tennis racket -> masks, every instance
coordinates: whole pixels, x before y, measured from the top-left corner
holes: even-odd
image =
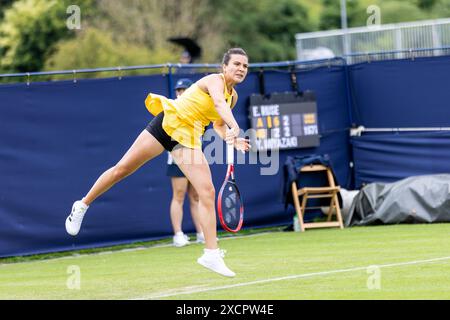
[[[242,229],[244,209],[241,195],[235,181],[234,168],[234,148],[232,144],[226,144],[227,148],[226,151],[227,165],[228,165],[225,179],[219,192],[217,204],[218,208],[218,214],[220,222],[224,230],[235,233]]]

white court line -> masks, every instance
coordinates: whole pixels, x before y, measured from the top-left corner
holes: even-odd
[[[379,268],[385,268],[403,266],[426,263],[429,263],[441,261],[450,260],[450,256],[444,257],[425,260],[421,260],[398,263],[394,263],[381,265],[373,265],[362,267],[358,267],[346,269],[342,269],[319,272],[296,275],[274,278],[259,280],[216,287],[186,291],[182,291],[175,293],[170,293],[152,296],[149,296],[136,299],[136,300],[151,299],[157,299],[176,296],[207,292],[220,290],[224,290],[239,287],[249,286],[254,285],[280,281],[296,279],[312,277],[317,276],[323,276],[333,274],[366,270],[370,267],[375,266]]]

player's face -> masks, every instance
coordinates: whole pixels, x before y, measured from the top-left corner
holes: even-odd
[[[248,70],[248,59],[246,56],[238,54],[232,54],[230,57],[229,63],[227,65],[223,65],[223,71],[225,76],[230,79],[234,82],[237,83],[241,83],[245,78],[247,74]]]

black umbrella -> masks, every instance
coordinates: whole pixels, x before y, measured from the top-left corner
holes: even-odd
[[[190,38],[184,37],[172,37],[167,40],[171,42],[181,46],[189,53],[192,59],[195,59],[201,57],[202,51],[201,47],[196,43],[196,41]]]

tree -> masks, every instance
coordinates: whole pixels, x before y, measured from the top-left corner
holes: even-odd
[[[416,0],[417,4],[417,5],[420,9],[427,10],[431,10],[436,4],[439,0]]]
[[[181,53],[182,49],[168,42],[169,37],[189,37],[195,39],[204,48],[202,61],[214,61],[222,49],[222,27],[212,14],[212,8],[209,0],[167,0],[163,1],[157,0],[130,0],[124,1],[98,0],[99,16],[92,20],[92,25],[102,30],[110,30],[115,41],[120,42],[125,41],[145,46],[151,50],[162,51],[171,51]],[[178,58],[174,62],[178,62]]]
[[[14,0],[0,0],[0,21],[1,21],[4,15],[4,11],[12,4]]]
[[[22,0],[14,3],[11,8],[6,10],[4,19],[0,26],[0,54],[2,58],[0,62],[0,69],[8,71],[18,71],[20,72],[40,70],[43,64],[43,57],[48,51],[54,43],[66,34],[65,19],[61,19],[59,15],[61,9],[57,1],[31,0]]]
[[[120,42],[126,40],[133,43],[145,44],[149,49],[166,48],[182,53],[180,49],[167,42],[168,37],[184,36],[194,38],[204,48],[202,62],[217,62],[221,57],[225,49],[232,46],[241,46],[248,51],[252,61],[267,61],[295,59],[295,33],[311,30],[306,9],[296,0],[284,0],[274,1],[266,0],[254,1],[232,0],[227,1],[215,0],[168,0],[164,1],[150,0],[130,0],[125,2],[121,1],[99,0],[99,9],[103,17],[92,22],[97,28],[111,30],[115,40]]]
[[[43,66],[46,58],[52,51],[55,45],[59,40],[73,36],[75,32],[68,29],[66,22],[68,15],[66,10],[72,0],[18,0],[13,3],[11,7],[6,10],[4,19],[0,25],[0,69],[9,72],[24,72],[39,71]],[[94,0],[78,0],[77,2],[84,10],[85,14],[89,13],[92,4]]]
[[[11,8],[6,10],[4,19],[0,26],[0,54],[2,58],[0,62],[0,69],[8,71],[18,71],[20,72],[40,70],[43,64],[43,57],[52,45],[54,43],[66,34],[65,20],[58,17],[58,14],[61,9],[57,1],[29,0],[22,0],[14,3]]]
[[[273,1],[269,0],[251,1],[230,0],[228,1],[215,1],[216,15],[215,19],[221,20],[224,26],[223,40],[224,38],[223,48],[238,46],[245,49],[249,55],[251,61],[274,61],[295,59],[296,55],[295,34],[311,30],[306,8],[296,0],[283,0]]]
[[[450,15],[450,1],[448,0],[438,0],[438,1],[432,9],[432,17],[434,18],[438,18],[449,17]]]
[[[340,8],[341,0],[322,0],[323,6],[324,8],[321,15],[320,20],[319,26],[320,30],[339,29],[341,28],[341,6]],[[366,24],[367,15],[364,8],[360,5],[358,0],[346,0],[347,17],[347,21],[348,27],[353,27],[362,26]]]
[[[402,1],[386,1],[381,4],[381,20],[383,24],[391,23],[395,23],[415,21],[427,19],[428,15],[413,3]]]
[[[55,52],[47,61],[45,66],[45,70],[66,70],[90,68],[108,67],[153,64],[157,64],[163,62],[168,57],[174,57],[173,53],[165,51],[151,51],[145,47],[126,42],[116,43],[111,34],[91,27],[80,33],[77,38],[60,42],[57,46]],[[99,74],[84,74],[83,77],[95,77]],[[127,74],[133,74],[128,71]]]

